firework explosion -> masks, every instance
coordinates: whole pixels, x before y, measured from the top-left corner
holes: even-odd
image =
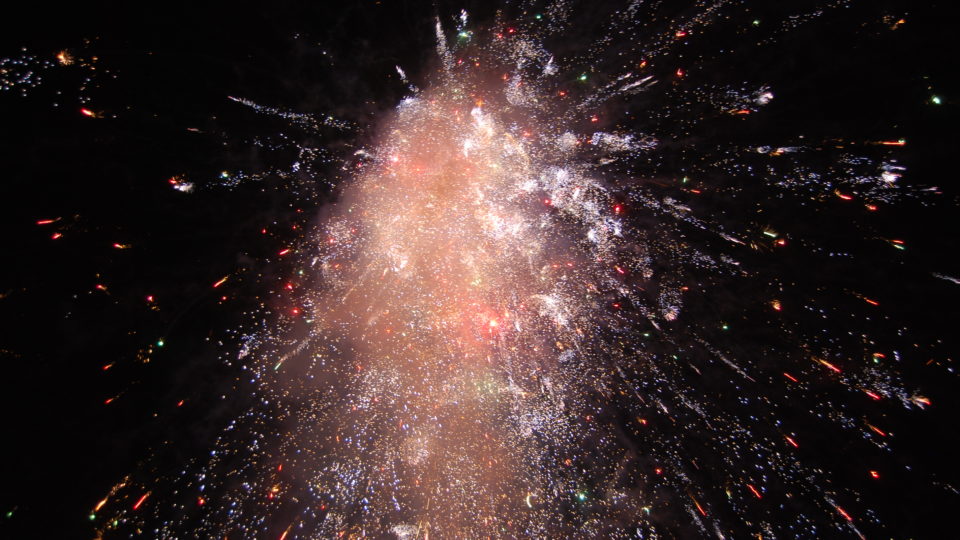
[[[485,24],[471,25],[467,12],[435,20],[436,67],[415,85],[396,67],[408,95],[384,118],[378,118],[343,156],[282,135],[253,141],[260,149],[293,151],[291,164],[259,172],[225,171],[205,189],[226,189],[272,176],[284,178],[292,191],[309,191],[329,162],[337,163],[336,198],[299,240],[276,250],[288,273],[270,284],[271,296],[234,335],[224,361],[242,373],[250,396],[204,457],[194,456],[173,475],[150,459],[113,487],[89,514],[101,536],[330,538],[337,537],[456,538],[539,537],[599,538],[860,536],[885,529],[884,503],[870,500],[865,487],[894,472],[895,429],[933,404],[907,360],[910,328],[855,279],[818,280],[795,262],[802,259],[847,272],[906,250],[903,239],[873,235],[885,254],[852,253],[823,240],[837,233],[795,216],[826,220],[824,208],[843,205],[848,235],[865,236],[865,217],[904,200],[925,202],[939,194],[937,188],[906,183],[898,155],[907,142],[894,133],[859,139],[807,139],[804,135],[724,138],[781,98],[765,80],[734,85],[686,82],[723,64],[735,49],[694,57],[680,52],[690,41],[748,34],[751,46],[773,48],[793,31],[849,6],[847,1],[828,2],[763,21],[735,2],[703,2],[673,13],[638,1],[612,11],[589,49],[569,51],[562,41],[576,31],[579,6],[561,1],[541,8],[512,6]],[[356,131],[359,123],[265,106],[241,96],[232,102],[311,134]],[[781,206],[816,207],[810,214],[777,215],[771,200]],[[183,194],[198,188],[185,174],[168,181]],[[212,285],[216,290],[242,277],[231,273]],[[883,31],[896,31],[902,20],[882,20]],[[935,478],[943,493],[957,493],[948,481]],[[957,279],[934,272],[945,285]]]

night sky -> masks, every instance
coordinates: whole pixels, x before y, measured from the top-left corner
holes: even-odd
[[[0,43],[3,263],[0,267],[0,354],[6,429],[0,462],[0,537],[9,538],[415,538],[552,537],[589,538],[946,538],[958,501],[956,327],[960,282],[956,217],[957,92],[948,4],[885,1],[441,3],[378,2],[123,6],[33,6],[6,20]]]

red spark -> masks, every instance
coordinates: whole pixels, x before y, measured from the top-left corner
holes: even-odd
[[[820,363],[831,370],[837,373],[841,373],[841,370],[837,367],[829,362],[821,359],[817,361]]]
[[[691,496],[695,505],[700,513],[705,517],[707,516],[707,513],[699,503],[698,501]]]
[[[150,494],[150,492],[146,492],[133,506],[133,510],[137,510],[140,507]]]

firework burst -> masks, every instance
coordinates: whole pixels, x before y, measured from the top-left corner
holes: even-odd
[[[670,17],[637,1],[614,12],[603,36],[587,49],[559,55],[550,51],[560,37],[577,32],[575,7],[563,1],[473,28],[465,11],[450,25],[436,21],[437,68],[418,86],[396,69],[410,93],[368,136],[369,144],[344,158],[338,198],[300,245],[278,251],[300,269],[286,283],[280,314],[259,314],[260,327],[241,331],[243,347],[231,356],[253,383],[253,404],[224,430],[206,461],[190,464],[179,478],[123,483],[108,498],[118,503],[104,529],[151,525],[162,538],[181,534],[301,537],[384,536],[406,538],[565,537],[655,537],[660,534],[816,536],[824,529],[861,535],[861,526],[881,523],[872,510],[859,507],[857,488],[837,484],[822,462],[823,448],[801,436],[820,424],[887,454],[891,434],[875,412],[879,400],[914,412],[932,404],[884,363],[895,344],[824,320],[841,310],[860,317],[880,302],[852,285],[825,299],[822,284],[804,279],[779,257],[796,242],[813,253],[835,254],[805,239],[776,217],[729,215],[768,197],[862,206],[864,213],[922,191],[902,188],[898,137],[845,141],[697,142],[696,131],[747,120],[778,99],[777,90],[764,81],[735,85],[687,83],[694,74],[717,65],[717,58],[684,59],[679,52],[689,40],[729,30],[733,2],[703,2]],[[258,105],[241,97],[233,100],[304,129],[353,129],[353,124]],[[845,2],[833,2],[785,17],[756,39],[765,46]],[[318,151],[299,147],[291,178]],[[828,387],[851,398],[817,402]],[[236,172],[223,179],[230,185],[253,178]],[[150,498],[173,500],[177,516]]]

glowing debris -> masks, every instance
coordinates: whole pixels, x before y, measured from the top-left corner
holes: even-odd
[[[149,496],[152,493],[148,492],[147,492],[140,497],[132,507],[133,510],[138,510],[143,504]]]

